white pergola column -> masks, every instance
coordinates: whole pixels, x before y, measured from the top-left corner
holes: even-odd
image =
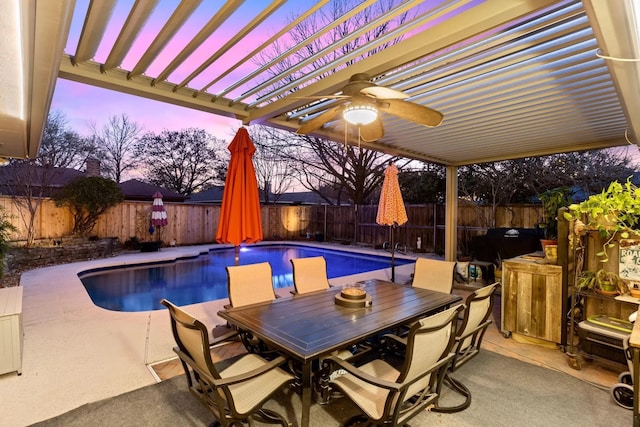
[[[457,222],[458,200],[458,166],[446,166],[446,189],[445,212],[445,260],[450,261],[457,261]]]

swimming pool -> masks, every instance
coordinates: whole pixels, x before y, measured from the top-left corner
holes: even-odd
[[[163,309],[159,302],[165,297],[178,305],[185,305],[227,298],[227,277],[225,266],[234,264],[234,249],[211,249],[207,254],[194,258],[162,263],[146,264],[124,267],[111,267],[85,271],[78,275],[94,304],[109,310],[131,312]],[[269,261],[272,267],[274,288],[281,288],[293,286],[291,259],[323,255],[327,262],[327,272],[329,279],[391,267],[389,257],[332,249],[319,248],[293,244],[275,244],[243,247],[240,254],[240,265]],[[396,258],[395,262],[396,266],[414,262],[409,259]]]

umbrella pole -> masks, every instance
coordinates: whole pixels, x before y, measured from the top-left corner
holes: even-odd
[[[395,283],[395,255],[394,234],[394,226],[392,225],[390,226],[391,234],[391,281]]]
[[[235,260],[235,264],[236,266],[239,265],[239,246],[235,246],[234,248]]]

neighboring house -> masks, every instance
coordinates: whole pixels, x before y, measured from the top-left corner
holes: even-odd
[[[88,175],[84,172],[69,168],[50,168],[32,165],[7,165],[0,168],[0,194],[9,196],[14,195],[20,195],[24,194],[24,190],[27,186],[31,187],[30,192],[33,197],[52,197],[60,189],[70,182],[79,177],[87,176]]]
[[[160,192],[163,197],[163,202],[172,202],[183,203],[188,197],[168,189],[143,182],[135,179],[131,179],[120,183],[119,185],[123,193],[125,200],[134,201],[153,201],[153,196],[156,192]]]
[[[186,203],[198,203],[217,204],[221,204],[224,190],[224,186],[213,186],[207,189],[190,195]]]
[[[316,193],[314,192],[309,191],[305,192],[291,192],[280,194],[274,204],[307,205],[319,205],[328,204],[325,200]]]
[[[291,192],[278,195],[271,194],[269,198],[272,202],[272,204],[283,205],[310,205],[327,204],[326,201],[314,192]],[[187,201],[189,203],[198,203],[221,204],[224,191],[224,186],[213,186],[213,187],[191,195]],[[261,202],[264,203],[264,198],[261,194]]]
[[[10,196],[15,194],[24,195],[27,184],[31,187],[29,191],[33,197],[52,197],[63,187],[77,178],[98,175],[95,170],[81,171],[69,168],[48,168],[40,166],[8,165],[0,168],[0,195]],[[153,194],[158,191],[162,194],[164,202],[184,202],[188,197],[170,190],[133,179],[119,184],[125,200],[153,201]]]

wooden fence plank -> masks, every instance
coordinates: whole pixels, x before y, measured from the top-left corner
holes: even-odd
[[[308,233],[314,239],[319,235],[326,240],[345,241],[356,241],[365,245],[378,246],[389,240],[389,227],[376,224],[377,206],[361,206],[358,210],[358,232],[355,231],[355,209],[350,206],[292,206],[264,205],[262,209],[264,239],[305,239]],[[162,240],[166,243],[175,240],[178,245],[214,243],[220,212],[220,206],[205,204],[186,204],[165,202],[169,225],[161,230]],[[422,242],[422,248],[428,251],[441,251],[444,246],[444,205],[427,204],[423,205],[406,205],[408,222],[396,230],[395,241],[414,249],[418,236]],[[157,237],[148,233],[151,202],[126,201],[108,210],[98,221],[93,233],[100,237],[118,237],[122,243],[134,236],[143,241],[153,240]],[[37,239],[52,239],[70,235],[73,221],[70,209],[56,207],[52,200],[47,199],[42,202],[35,222]],[[486,233],[487,220],[495,216],[491,207],[461,202],[458,211],[458,245],[464,253],[472,236]],[[533,228],[542,216],[542,207],[538,205],[514,205],[506,207],[497,207],[495,213],[497,227]],[[11,238],[17,241],[26,239],[26,229],[20,218],[20,210],[9,197],[0,197],[0,204],[18,230]]]

